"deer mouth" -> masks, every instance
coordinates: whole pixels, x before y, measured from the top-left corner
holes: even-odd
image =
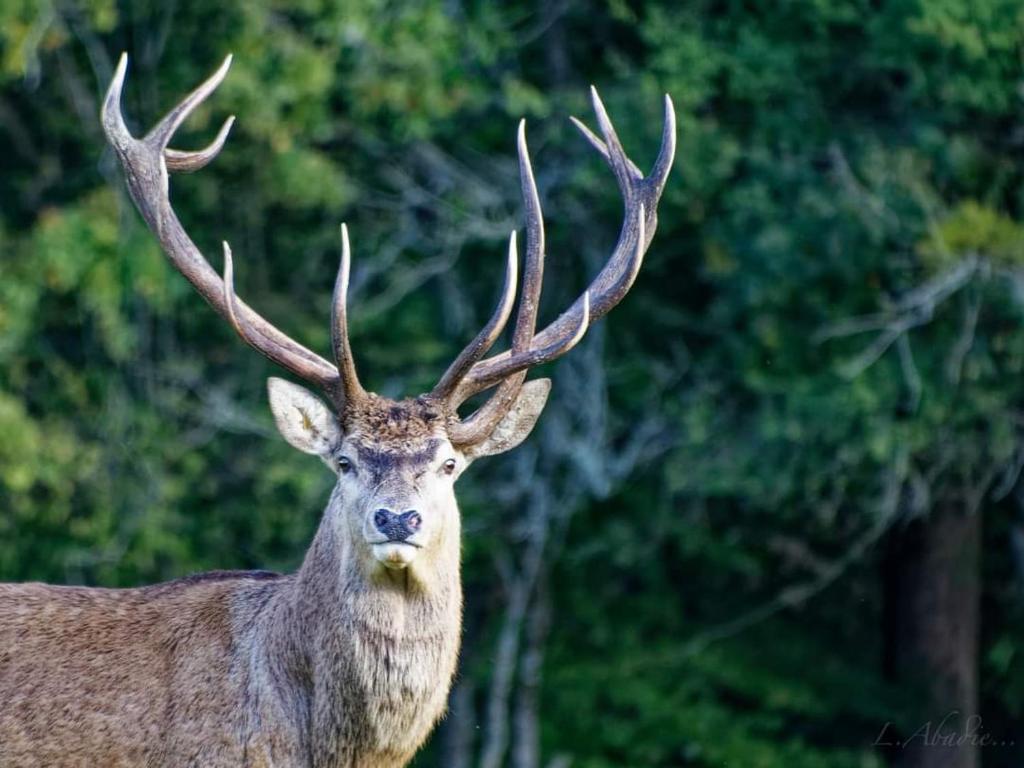
[[[410,541],[387,540],[371,543],[374,556],[385,567],[393,569],[402,569],[407,567],[415,557],[421,545]]]

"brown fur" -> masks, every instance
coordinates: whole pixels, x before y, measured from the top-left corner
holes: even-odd
[[[0,585],[0,764],[3,768],[105,766],[291,766],[391,768],[407,764],[443,712],[457,659],[461,620],[458,516],[449,484],[440,501],[444,518],[432,545],[405,571],[390,571],[369,559],[355,523],[374,499],[348,498],[340,480],[301,568],[295,575],[219,572],[137,589],[113,590],[38,585]],[[431,462],[444,435],[425,404],[389,404],[379,398],[377,406],[350,424],[349,448],[418,451]],[[389,472],[387,492],[408,494],[416,466]],[[369,441],[364,436],[375,429],[384,439]]]
[[[420,441],[443,430],[449,417],[441,405],[427,396],[399,401],[393,401],[368,392],[365,401],[361,401],[358,408],[346,413],[344,423],[346,434],[369,441],[384,449],[399,450],[406,449],[411,443]]]

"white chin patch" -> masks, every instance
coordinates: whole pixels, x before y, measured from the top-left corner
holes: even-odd
[[[388,542],[373,545],[373,552],[377,560],[385,566],[392,569],[404,569],[409,565],[416,555],[416,548],[410,545],[396,542]]]

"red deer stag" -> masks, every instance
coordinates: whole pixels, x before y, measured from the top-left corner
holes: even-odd
[[[521,294],[509,351],[485,357],[511,316],[517,288],[516,234],[510,238],[503,290],[492,316],[426,395],[394,402],[364,389],[357,376],[347,330],[346,296],[350,264],[348,232],[341,227],[341,261],[333,294],[331,363],[283,333],[234,295],[231,252],[225,243],[223,280],[210,266],[183,228],[169,201],[169,173],[196,171],[214,159],[223,146],[233,120],[227,120],[210,147],[189,153],[168,147],[180,124],[216,89],[227,73],[231,58],[139,140],[127,130],[119,105],[128,62],[123,55],[102,106],[102,126],[123,167],[130,195],[174,266],[250,346],[324,394],[330,406],[296,384],[269,379],[269,405],[283,438],[301,451],[319,456],[338,476],[313,542],[297,573],[214,572],[132,590],[0,584],[0,766],[354,766],[376,768],[406,765],[444,711],[461,639],[460,524],[453,483],[474,459],[512,449],[528,436],[546,401],[550,380],[524,381],[529,368],[556,359],[577,344],[592,322],[609,312],[631,288],[655,229],[657,204],[673,161],[675,140],[674,108],[667,96],[661,151],[646,178],[626,155],[595,91],[592,100],[602,139],[576,121],[587,140],[610,165],[625,201],[624,224],[610,259],[584,293],[548,327],[535,331],[544,257],[544,224],[521,122],[518,129],[518,154],[526,216],[526,247]],[[493,388],[495,392],[473,414],[461,419],[456,411],[469,397]]]

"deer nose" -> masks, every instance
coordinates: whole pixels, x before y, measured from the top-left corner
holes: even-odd
[[[407,529],[414,533],[419,530],[422,524],[422,519],[418,512],[414,510],[408,510],[399,517],[402,523]]]
[[[374,512],[373,519],[374,524],[378,531],[386,536],[389,541],[404,541],[420,529],[422,522],[420,514],[415,510],[408,510],[400,514],[395,513],[385,508],[379,508]]]

